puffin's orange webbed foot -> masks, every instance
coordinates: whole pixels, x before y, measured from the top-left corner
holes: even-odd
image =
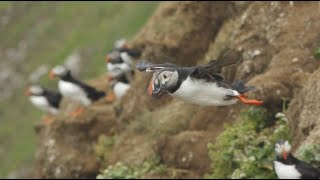
[[[69,116],[74,117],[76,117],[83,113],[85,110],[85,108],[81,107],[78,108],[74,111],[69,114]]]
[[[111,103],[115,101],[116,99],[114,92],[113,91],[109,93],[108,94],[106,97],[106,99],[107,103]]]
[[[247,100],[247,96],[244,94],[239,95],[241,96],[237,96],[237,97],[242,103],[250,105],[258,105],[256,106],[261,105],[263,104],[263,101],[254,100],[248,99]]]
[[[51,124],[53,120],[53,117],[49,116],[45,116],[42,120],[42,123],[45,125]]]

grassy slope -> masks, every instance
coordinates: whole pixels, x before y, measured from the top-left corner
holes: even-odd
[[[0,3],[0,11],[11,6],[17,12],[6,27],[0,34],[0,46],[4,48],[9,48],[16,47],[19,42],[24,39],[31,42],[31,44],[28,49],[27,57],[24,63],[16,64],[18,70],[26,74],[30,73],[33,68],[37,67],[41,64],[48,64],[52,66],[63,62],[66,57],[75,49],[83,49],[89,52],[86,56],[91,58],[87,60],[86,69],[81,78],[88,79],[95,77],[105,72],[104,59],[106,51],[112,47],[114,40],[123,37],[130,38],[144,23],[151,14],[157,5],[157,3],[151,2],[141,2],[139,3],[127,2],[38,2],[29,4],[24,7],[20,4],[5,2],[7,3]],[[0,177],[3,177],[13,170],[18,168],[32,160],[36,144],[35,134],[33,128],[33,123],[39,121],[42,114],[39,110],[35,109],[30,103],[22,94],[22,87],[8,101],[0,102],[0,117],[1,121],[0,132]],[[43,78],[41,83],[52,88],[56,88],[54,82],[48,82],[46,78]]]

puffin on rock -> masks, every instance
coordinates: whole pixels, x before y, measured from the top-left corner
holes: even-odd
[[[319,179],[320,177],[320,170],[315,168],[309,164],[306,163],[294,157],[291,152],[291,146],[288,141],[281,140],[275,144],[276,159],[274,162],[274,169],[279,179]]]
[[[93,102],[98,100],[106,95],[106,93],[102,91],[97,90],[91,86],[88,85],[76,79],[71,75],[71,71],[65,67],[60,65],[55,67],[50,71],[49,75],[50,79],[55,79],[55,77],[59,77],[58,87],[61,94],[65,97],[70,98],[70,99],[79,103],[86,107],[92,104]],[[74,116],[78,116],[80,114],[84,111],[84,107],[78,107],[73,113],[72,111],[70,115]]]
[[[239,100],[243,103],[253,105],[262,105],[262,101],[247,99],[245,93],[256,89],[252,86],[247,87],[242,81],[236,81],[231,84],[225,81],[224,76],[220,74],[222,67],[237,63],[241,58],[240,51],[229,50],[222,54],[217,61],[210,61],[207,65],[201,66],[185,67],[181,67],[174,64],[167,63],[163,64],[154,64],[144,61],[137,63],[136,67],[139,71],[152,72],[153,76],[150,82],[148,89],[149,95],[159,98],[166,93],[190,103],[206,106],[223,106],[235,104]]]
[[[43,111],[48,113],[48,115],[43,118],[43,123],[46,124],[50,123],[52,120],[52,115],[55,115],[59,113],[59,109],[60,103],[62,99],[62,95],[58,92],[56,92],[46,89],[39,85],[31,85],[26,88],[25,93],[26,96],[29,96],[29,98],[32,104]]]
[[[130,80],[126,74],[120,69],[117,70],[113,72],[113,76],[109,77],[109,81],[111,85],[110,88],[110,92],[109,90],[107,97],[106,95],[107,102],[109,102],[110,103],[122,98],[130,87]]]

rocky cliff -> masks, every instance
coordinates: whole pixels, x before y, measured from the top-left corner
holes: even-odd
[[[216,58],[223,49],[228,48],[243,50],[243,63],[225,68],[223,72],[229,81],[241,79],[258,88],[248,96],[261,99],[265,102],[264,107],[272,114],[282,111],[282,98],[287,98],[291,100],[285,112],[289,119],[289,125],[295,150],[303,143],[316,143],[318,135],[319,119],[317,108],[319,104],[318,81],[320,61],[314,57],[314,51],[320,44],[320,36],[318,31],[320,27],[320,4],[312,2],[168,2],[163,2],[130,42],[130,46],[137,48],[143,52],[143,57],[153,62],[169,62],[187,66],[206,63],[210,60]],[[151,76],[137,71],[135,79],[129,91],[121,101],[113,104],[108,104],[102,100],[91,107],[80,118],[72,119],[67,118],[64,113],[55,119],[53,123],[48,126],[39,125],[36,129],[39,137],[38,148],[34,165],[34,176],[45,178],[94,178],[102,170],[119,162],[129,166],[139,166],[155,158],[169,169],[175,170],[174,177],[191,178],[202,178],[204,174],[211,171],[210,163],[207,146],[209,142],[214,143],[217,136],[224,131],[224,123],[232,123],[237,120],[241,111],[246,110],[247,106],[240,104],[228,107],[202,107],[191,105],[169,97],[165,97],[159,100],[150,98],[146,92],[148,82]],[[107,90],[103,75],[91,83],[101,89]],[[64,106],[65,113],[76,105],[65,101]],[[150,173],[144,177],[173,177],[173,175],[162,175]]]

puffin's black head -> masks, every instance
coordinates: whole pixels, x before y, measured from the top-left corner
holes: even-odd
[[[160,98],[163,94],[168,92],[169,91],[174,87],[175,87],[178,82],[178,72],[173,68],[164,68],[164,69],[157,71],[154,73],[149,85],[148,90],[149,95],[154,96],[152,97]]]
[[[37,96],[41,96],[44,92],[44,88],[42,86],[38,85],[31,85],[27,87],[25,91],[25,95],[28,96],[33,96],[33,95]]]
[[[291,146],[289,142],[287,141],[282,140],[278,141],[275,145],[275,150],[277,157],[282,159],[287,160],[288,156],[291,152]]]
[[[59,65],[55,67],[49,72],[49,78],[52,80],[56,78],[57,77],[61,78],[61,77],[65,76],[68,72],[69,71],[65,66]]]

